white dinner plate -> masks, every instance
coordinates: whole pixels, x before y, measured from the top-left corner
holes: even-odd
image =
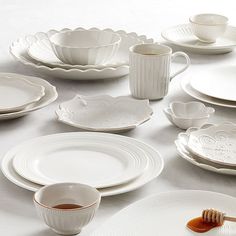
[[[61,103],[59,107],[56,111],[57,116],[59,121],[72,126],[83,129],[93,131],[107,132],[111,132],[126,131],[135,128],[139,125],[150,119],[153,112],[149,104],[149,100],[139,100],[124,96],[117,97],[113,97],[108,95],[92,96],[83,96],[77,95],[71,100]]]
[[[189,133],[189,137],[187,146],[190,151],[196,155],[200,156],[202,158],[212,162],[224,165],[236,167],[236,125],[232,123],[224,123],[222,124],[213,124],[207,127],[203,127],[195,130]]]
[[[181,80],[181,86],[184,91],[192,97],[204,102],[206,102],[210,104],[226,107],[232,108],[236,108],[236,102],[225,100],[219,99],[212,97],[206,95],[199,92],[193,88],[192,87],[190,83],[190,77],[183,77]]]
[[[208,171],[214,172],[220,174],[232,175],[236,175],[236,170],[234,167],[226,166],[211,162],[204,159],[198,156],[191,153],[187,148],[187,143],[188,139],[187,139],[183,136],[182,138],[180,134],[175,142],[175,144],[177,149],[177,153],[178,153],[180,157],[194,165],[199,167]]]
[[[143,235],[152,236],[169,236],[173,235],[180,236],[199,235],[199,233],[194,233],[186,227],[187,222],[192,219],[201,216],[202,209],[215,208],[230,215],[236,215],[236,199],[233,197],[219,193],[196,190],[183,190],[181,191],[174,191],[162,193],[145,198],[132,204],[119,212],[109,219],[101,226],[90,235],[93,236],[145,236]],[[203,234],[206,236],[220,236],[224,235],[231,236],[235,236],[236,224],[232,222],[225,222],[223,226],[215,228]]]
[[[89,185],[98,188],[103,188],[123,184],[136,178],[143,173],[148,164],[148,160],[142,150],[133,147],[120,142],[118,141],[114,142],[109,139],[109,137],[101,137],[97,132],[92,135],[88,135],[85,133],[75,133],[65,133],[39,137],[29,141],[24,145],[24,149],[16,154],[14,158],[13,165],[17,173],[23,177],[31,181],[41,185],[46,185],[64,182],[77,182]]]
[[[121,38],[121,42],[118,50],[116,55],[115,56],[110,62],[106,64],[96,65],[74,65],[66,64],[59,60],[53,51],[50,42],[49,42],[47,34],[42,34],[40,40],[39,38],[36,42],[32,43],[28,49],[28,54],[34,59],[52,68],[77,69],[76,68],[81,70],[94,69],[102,69],[112,67],[112,68],[116,68],[120,66],[124,66],[129,64],[129,60],[128,53],[129,49],[132,45],[139,44],[143,43],[143,41],[137,37],[133,37],[132,35],[122,34],[120,34]]]
[[[149,162],[148,166],[142,175],[135,179],[125,184],[107,188],[99,189],[103,197],[115,195],[131,191],[141,187],[155,178],[162,172],[164,166],[164,162],[157,150],[146,144],[138,140],[123,136],[111,134],[99,133],[100,137],[109,137],[111,141],[115,142],[117,141],[122,142],[126,145],[129,145],[139,149],[143,150]],[[13,167],[12,163],[15,155],[24,147],[24,143],[13,148],[6,153],[2,160],[1,169],[6,178],[18,186],[31,191],[36,191],[42,187],[42,185],[39,185],[28,180],[17,174]],[[85,133],[88,135],[93,135],[93,133]]]
[[[216,43],[209,44],[199,41],[195,35],[194,35],[190,26],[190,24],[181,24],[183,25],[178,25],[167,29],[162,32],[162,37],[169,42],[191,52],[202,54],[218,54],[227,53],[232,51],[236,45],[236,27],[228,26],[226,31],[225,33],[221,38],[217,39]]]
[[[10,73],[0,73],[0,77],[3,78],[7,78],[16,79],[14,80],[21,78],[25,79],[30,82],[43,87],[45,88],[44,92],[45,94],[40,100],[34,103],[29,105],[23,109],[19,111],[4,113],[0,114],[0,120],[12,119],[24,116],[25,115],[29,114],[29,113],[42,108],[48,105],[57,99],[57,92],[55,87],[53,86],[48,82],[47,81],[37,77],[27,76],[18,74]]]
[[[227,100],[236,102],[236,94],[235,90],[236,86],[236,77],[235,73],[236,71],[234,66],[234,68],[230,67],[216,67],[216,68],[208,70],[204,70],[204,72],[197,73],[197,76],[192,76],[190,82],[191,85],[194,89],[203,94],[219,99]]]
[[[83,70],[75,68],[71,69],[57,68],[52,68],[45,65],[35,60],[29,56],[28,51],[29,46],[33,43],[40,39],[45,37],[45,34],[49,36],[59,31],[55,30],[51,30],[46,33],[39,32],[34,35],[28,35],[23,38],[21,38],[12,43],[10,47],[10,52],[14,58],[18,61],[22,63],[31,69],[35,69],[40,73],[45,74],[48,76],[62,79],[83,80],[99,80],[116,78],[124,76],[129,73],[129,65],[123,65],[116,67],[108,67],[101,69],[96,69],[94,68]],[[110,29],[105,29],[108,31],[115,32],[121,35],[123,38],[130,37],[130,36],[141,40],[146,43],[152,43],[154,39],[147,39],[145,35],[139,36],[135,33],[126,33],[124,30],[114,31]],[[125,57],[128,57],[129,51],[125,52]],[[71,29],[63,29],[60,31],[66,31]],[[82,28],[77,28],[77,30],[84,29]],[[91,28],[92,30],[96,30],[96,28]]]
[[[44,95],[45,94],[44,90],[45,90],[43,86],[38,85],[27,80],[20,76],[17,78],[3,74],[3,76],[0,75],[0,113],[3,113],[19,111],[41,99]]]

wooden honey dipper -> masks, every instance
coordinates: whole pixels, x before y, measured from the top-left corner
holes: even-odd
[[[236,222],[236,217],[234,217],[226,216],[226,214],[222,212],[218,211],[214,209],[205,209],[207,210],[203,210],[202,215],[202,217],[205,222],[209,222],[216,223],[220,225],[223,225],[224,221],[227,221]]]

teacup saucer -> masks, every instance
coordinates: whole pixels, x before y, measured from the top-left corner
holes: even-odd
[[[61,61],[57,57],[54,53],[47,36],[46,34],[40,38],[35,41],[28,49],[28,54],[34,59],[52,68],[75,69],[79,69],[83,70],[90,69],[102,69],[110,67],[116,68],[123,65],[127,65],[129,64],[128,53],[129,47],[132,45],[143,43],[141,39],[127,35],[120,35],[121,37],[121,44],[116,55],[115,56],[110,62],[106,64],[92,65],[73,65],[67,64]]]
[[[236,45],[236,27],[228,26],[228,27],[224,35],[220,38],[214,43],[208,44],[210,43],[204,43],[198,40],[196,36],[193,33],[191,28],[189,24],[182,24],[184,25],[180,25],[172,27],[167,29],[162,32],[162,37],[169,42],[182,48],[188,51],[201,54],[221,54],[225,53],[230,52],[233,50]]]

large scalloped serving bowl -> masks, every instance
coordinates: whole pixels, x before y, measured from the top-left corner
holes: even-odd
[[[53,35],[49,38],[53,50],[56,56],[63,62],[74,65],[94,65],[101,64],[105,63],[113,58],[117,51],[122,38],[118,34],[111,32],[100,30],[71,30],[73,31],[60,32]]]

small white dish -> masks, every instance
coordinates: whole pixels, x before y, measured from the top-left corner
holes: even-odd
[[[149,104],[149,100],[138,100],[128,97],[123,96],[119,97],[113,97],[108,95],[94,96],[81,96],[77,95],[71,100],[62,103],[56,111],[57,116],[59,121],[66,124],[79,128],[92,131],[115,132],[121,131],[125,131],[136,128],[139,125],[150,119],[153,112]]]
[[[206,127],[207,128],[203,127],[195,131],[190,132],[187,146],[190,151],[194,154],[199,156],[204,159],[218,164],[236,167],[236,125],[232,123],[223,123],[221,124],[217,124]]]
[[[4,74],[1,76],[0,74],[0,113],[4,113],[15,112],[22,110],[31,104],[32,104],[40,100],[45,94],[45,88],[42,86],[31,82],[24,78],[24,76],[20,76],[20,75],[16,78],[11,76],[7,76]]]
[[[192,28],[193,32],[198,38],[201,41],[207,43],[212,43],[216,42],[216,39],[223,35],[225,33],[227,26],[228,22],[228,18],[224,16],[216,14],[199,14],[193,16],[189,18],[190,24]]]
[[[190,102],[186,103],[180,102],[173,102],[171,103],[170,103],[169,107],[163,110],[166,116],[171,123],[182,129],[187,129],[191,127],[200,127],[206,123],[211,115],[215,112],[214,108],[208,107],[206,107],[203,103],[199,102]]]
[[[110,63],[115,64],[101,69],[97,68],[87,68],[85,69],[71,68],[51,67],[30,57],[28,53],[28,49],[31,45],[39,40],[43,39],[47,39],[52,35],[58,32],[71,31],[71,29],[63,29],[59,31],[55,30],[50,30],[46,33],[42,32],[39,32],[34,35],[28,35],[13,42],[10,48],[10,52],[14,58],[18,61],[22,63],[31,69],[35,69],[39,73],[58,79],[83,80],[97,80],[112,79],[121,77],[127,75],[129,72],[129,67],[128,63],[122,64],[124,61],[127,62],[129,61],[129,47],[137,43],[138,40],[141,40],[141,42],[152,43],[154,39],[149,39],[144,35],[138,35],[134,32],[128,33],[122,30],[116,31],[109,29],[105,29],[106,31],[118,33],[122,39],[120,46],[116,55]],[[75,30],[86,30],[83,28],[78,28]],[[89,30],[99,30],[96,28],[92,28]],[[120,63],[121,65],[115,66]]]
[[[181,86],[184,91],[189,95],[194,98],[207,103],[224,107],[235,108],[236,108],[236,103],[232,101],[225,100],[219,99],[209,96],[208,96],[204,94],[199,92],[192,87],[190,83],[191,82],[191,78],[189,77],[185,77],[181,79]],[[198,77],[198,75],[196,75],[196,80]]]
[[[63,62],[68,64],[77,65],[93,65],[102,64],[112,59],[117,52],[121,41],[121,37],[116,33],[103,30],[70,30],[72,31],[60,32],[56,33],[49,37],[50,42],[53,50],[56,56]]]
[[[136,139],[130,138],[125,136],[103,133],[96,133],[99,138],[107,137],[113,142],[120,142],[124,145],[128,145],[135,149],[140,149],[144,152],[143,155],[148,158],[149,164],[143,174],[137,178],[125,184],[120,185],[107,188],[99,189],[100,194],[101,193],[102,197],[111,196],[128,192],[139,188],[159,176],[162,171],[164,167],[164,163],[163,159],[157,150],[143,142]],[[24,144],[21,144],[15,147],[14,147],[7,152],[4,156],[1,162],[1,168],[2,172],[7,179],[11,182],[20,187],[26,189],[30,191],[35,191],[39,190],[42,186],[32,182],[28,180],[17,174],[17,173],[13,167],[12,163],[15,155],[24,148]],[[86,137],[93,137],[94,133],[90,132],[84,132],[80,134]]]
[[[34,194],[34,198],[33,200],[38,214],[51,229],[58,234],[63,235],[74,235],[80,233],[83,227],[87,225],[93,218],[99,206],[101,200],[101,196],[98,190],[87,185],[76,183],[61,183],[63,184],[58,184],[46,186],[41,188]],[[79,208],[72,208],[77,206]]]
[[[47,81],[37,77],[27,76],[18,74],[10,73],[0,73],[0,77],[3,78],[9,79],[10,78],[13,80],[24,79],[30,82],[31,83],[44,87],[44,92],[45,94],[40,100],[29,105],[23,109],[18,111],[3,113],[0,114],[0,120],[4,120],[13,119],[24,116],[34,111],[42,108],[50,104],[56,100],[58,96],[57,92],[55,87],[53,86],[48,82]]]
[[[236,27],[230,26],[228,26],[225,32],[215,43],[209,44],[204,43],[198,40],[194,34],[190,24],[184,24],[180,25],[174,26],[164,30],[162,33],[162,37],[167,41],[179,47],[184,50],[194,53],[203,54],[219,54],[231,52],[235,48],[236,44]]]

